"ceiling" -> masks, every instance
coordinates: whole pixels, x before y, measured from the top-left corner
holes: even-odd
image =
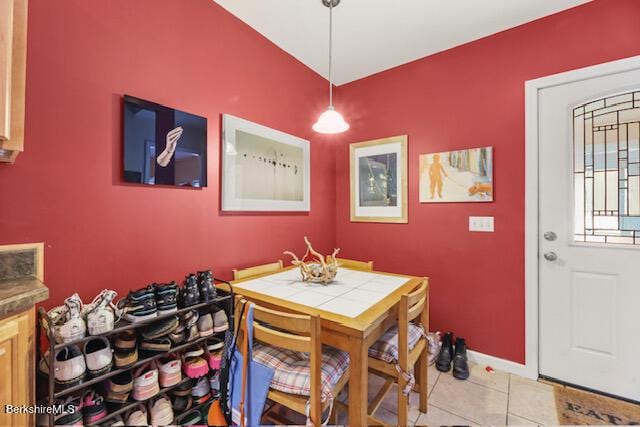
[[[590,1],[586,0],[343,0],[334,11],[334,83],[339,85],[475,40]],[[328,78],[328,9],[322,5],[321,0],[213,0],[322,76]]]

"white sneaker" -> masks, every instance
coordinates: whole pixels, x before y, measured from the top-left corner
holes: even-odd
[[[56,383],[60,388],[67,388],[78,384],[86,377],[86,363],[83,353],[75,346],[69,346],[58,350],[55,355],[54,370],[54,375]]]
[[[144,405],[141,404],[128,411],[125,416],[126,426],[148,426],[147,411]]]
[[[113,364],[113,353],[108,339],[104,337],[95,337],[86,342],[84,348],[84,352],[87,368],[92,376],[98,376],[109,371]]]
[[[66,298],[63,306],[56,307],[47,313],[52,322],[54,331],[54,338],[57,344],[70,342],[82,338],[86,335],[86,324],[81,315],[83,305],[79,295],[76,293],[70,297]]]
[[[95,298],[91,304],[87,305],[83,311],[83,318],[86,319],[89,335],[100,335],[113,330],[115,323],[120,316],[120,310],[112,303],[118,294],[114,291],[105,289]]]
[[[151,422],[152,426],[166,426],[172,424],[174,420],[174,413],[172,408],[172,404],[168,397],[163,394],[149,402],[149,410]]]

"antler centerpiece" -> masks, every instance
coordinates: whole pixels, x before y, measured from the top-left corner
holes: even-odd
[[[327,285],[335,279],[338,271],[338,263],[335,257],[339,253],[340,249],[335,248],[332,255],[325,260],[325,257],[313,249],[313,248],[306,235],[304,238],[307,248],[304,256],[300,259],[293,253],[289,251],[282,252],[286,255],[290,255],[293,259],[291,264],[300,268],[303,281],[320,283]]]

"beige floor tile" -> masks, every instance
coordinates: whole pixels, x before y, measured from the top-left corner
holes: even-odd
[[[382,402],[380,407],[394,414],[397,414],[397,386],[394,384],[389,391]],[[419,411],[419,394],[412,391],[410,399],[410,403],[408,417],[409,420],[416,420],[421,413]]]
[[[435,384],[438,378],[441,373],[435,368],[435,364],[428,367],[428,384],[433,385]]]
[[[506,421],[508,394],[470,382],[457,380],[450,375],[440,375],[429,400],[431,404],[454,414],[482,425],[504,425]]]
[[[558,423],[554,395],[552,386],[524,378],[511,374],[509,396],[509,413],[513,414],[544,425],[552,425]]]
[[[512,426],[521,426],[538,425],[538,423],[532,421],[518,416],[510,413],[508,413],[507,416],[507,425]]]
[[[507,393],[509,388],[509,374],[501,371],[494,371],[494,373],[490,373],[486,371],[486,367],[487,366],[473,363],[469,363],[470,375],[468,381],[494,389],[502,392]]]
[[[416,426],[429,426],[433,427],[438,426],[459,426],[476,425],[471,421],[451,413],[432,405],[429,405],[428,412],[427,414],[421,414],[416,421]]]

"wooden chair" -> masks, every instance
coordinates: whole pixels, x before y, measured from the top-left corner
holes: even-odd
[[[398,309],[398,324],[389,329],[369,350],[368,366],[371,372],[386,379],[385,383],[369,405],[368,412],[371,419],[375,420],[374,415],[389,390],[394,383],[398,384],[397,425],[408,425],[408,396],[402,393],[408,382],[404,375],[398,372],[396,365],[400,368],[401,372],[408,373],[415,367],[415,374],[416,384],[414,389],[419,392],[419,408],[422,413],[427,413],[427,389],[428,343],[426,338],[420,331],[420,326],[424,332],[428,332],[428,289],[427,282],[423,282],[420,286],[410,293],[402,296]],[[397,339],[397,355],[393,353],[390,344]],[[414,340],[409,341],[412,335]]]
[[[367,262],[347,259],[341,258],[335,258],[339,265],[343,267],[348,268],[366,271],[373,271],[373,261],[369,261]],[[332,259],[332,255],[327,255],[327,262],[330,262]]]
[[[262,274],[279,272],[283,270],[283,260],[278,260],[277,262],[271,263],[255,266],[240,270],[236,269],[232,269],[234,276],[234,280],[244,279]]]
[[[296,412],[303,415],[307,415],[307,404],[309,404],[309,417],[314,425],[320,426],[322,422],[322,414],[330,405],[331,401],[322,402],[322,380],[325,373],[329,376],[327,369],[334,364],[327,364],[323,373],[323,363],[327,363],[332,354],[343,354],[342,362],[332,377],[337,379],[332,385],[331,394],[336,397],[348,382],[348,357],[337,349],[326,348],[324,358],[321,342],[321,323],[319,316],[301,315],[277,311],[254,304],[254,342],[253,359],[277,370],[267,397],[269,401],[279,404]],[[287,367],[287,356],[291,356],[292,352],[309,353],[308,365],[310,370],[310,386],[309,395],[291,394],[274,388],[274,383],[281,385],[291,378],[283,379],[283,373],[291,372]],[[244,301],[240,301],[236,307],[236,319],[239,315]],[[286,424],[282,419],[274,418],[275,424]],[[243,334],[239,338],[239,348],[243,348],[242,344]],[[269,418],[269,408],[265,413],[265,417]],[[299,367],[299,360],[295,367]],[[282,373],[279,378],[278,372]]]

